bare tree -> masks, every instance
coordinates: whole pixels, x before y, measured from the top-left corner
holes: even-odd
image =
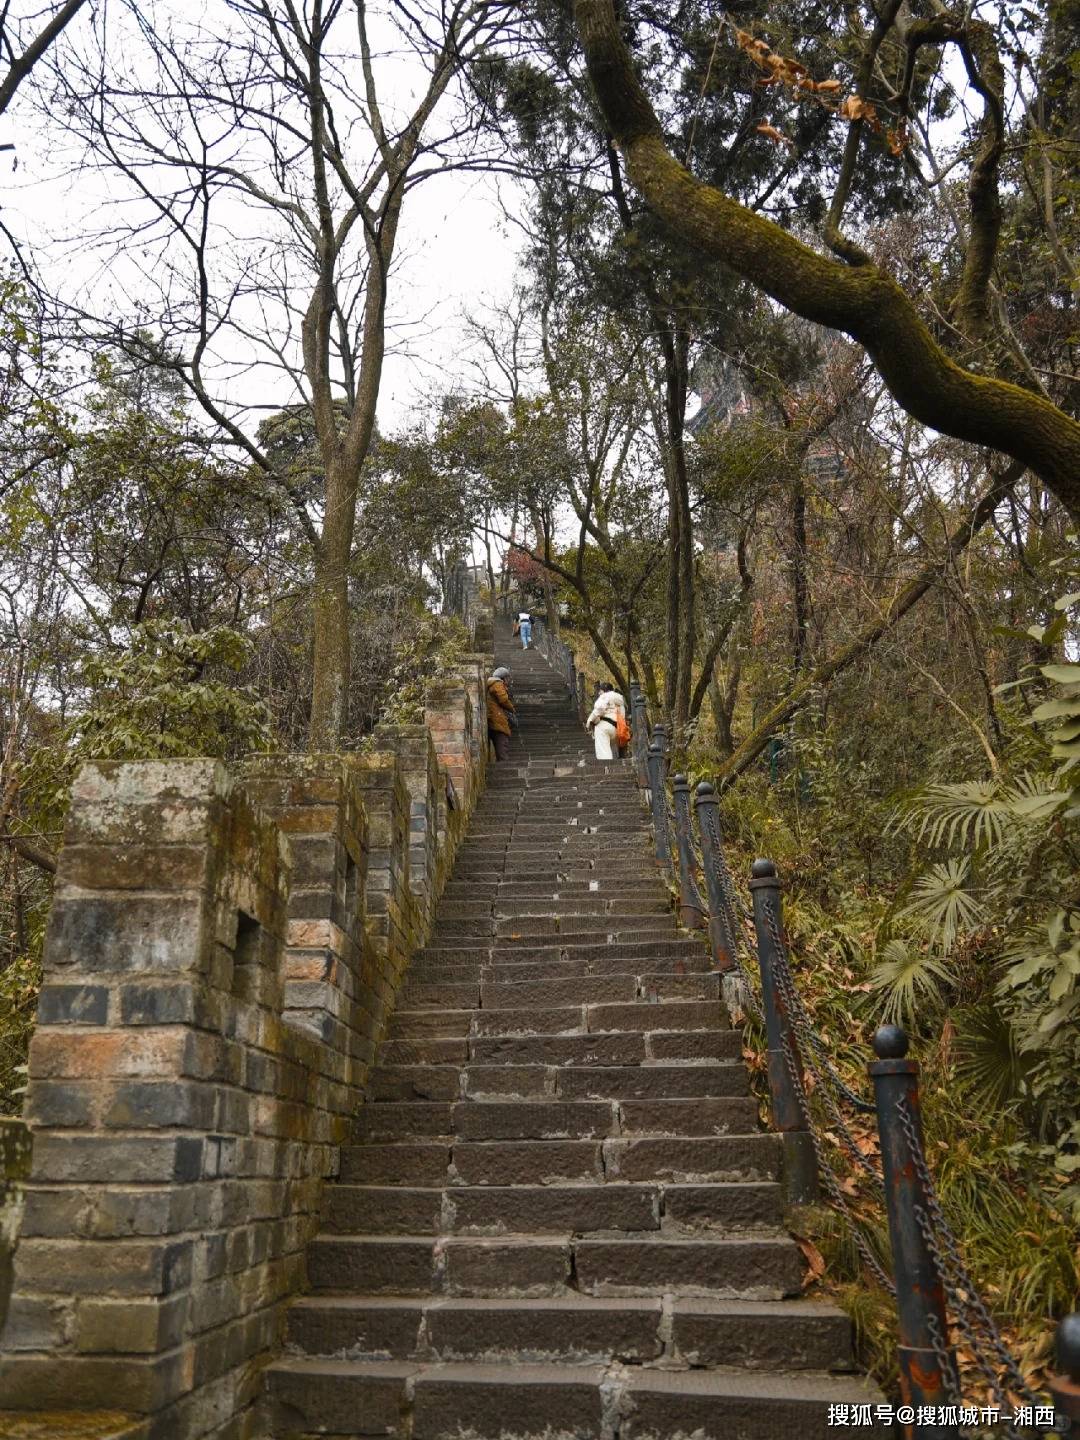
[[[100,304],[81,303],[81,320],[89,334],[178,374],[224,439],[246,456],[268,484],[284,488],[314,555],[314,664],[309,743],[316,749],[335,748],[342,732],[349,675],[348,582],[361,471],[371,444],[386,347],[388,298],[405,200],[415,185],[449,170],[491,165],[479,139],[482,107],[468,84],[469,66],[504,34],[512,5],[503,0],[459,0],[377,8],[363,0],[314,0],[303,8],[288,0],[230,0],[194,21],[163,4],[149,15],[135,5],[124,15],[124,45],[105,35],[99,19],[67,44],[52,69],[68,125],[114,193],[122,180],[126,202],[93,239],[116,263],[116,282],[136,298],[103,317]],[[260,410],[280,411],[284,379],[286,399],[313,422],[321,473],[294,473],[252,425]],[[152,339],[130,312],[140,307],[155,320]],[[439,106],[447,113],[438,135],[432,131]]]

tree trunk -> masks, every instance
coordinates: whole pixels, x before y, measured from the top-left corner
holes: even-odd
[[[337,465],[327,472],[326,510],[320,546],[315,556],[313,598],[314,646],[312,704],[308,743],[313,752],[326,753],[338,750],[346,724],[351,665],[348,593],[348,576],[356,507],[356,482]]]
[[[793,683],[798,677],[803,665],[807,641],[808,619],[807,538],[806,523],[806,493],[803,478],[800,473],[794,481],[792,501],[792,534],[791,567],[793,610],[793,629],[792,674]]]

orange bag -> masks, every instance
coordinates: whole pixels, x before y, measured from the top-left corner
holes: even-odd
[[[619,711],[617,715],[616,724],[616,740],[620,750],[629,745],[631,738],[631,729],[629,725],[624,712]]]

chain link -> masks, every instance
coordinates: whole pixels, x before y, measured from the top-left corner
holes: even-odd
[[[814,1094],[820,1096],[829,1112],[839,1143],[856,1165],[866,1173],[877,1191],[884,1195],[884,1181],[872,1161],[859,1149],[835,1098],[816,1066],[812,1052],[803,1045],[802,1059],[817,1081]],[[785,1009],[790,1016],[797,997],[793,977],[789,968],[781,962],[775,969],[776,980]]]
[[[861,1097],[846,1084],[828,1059],[825,1041],[819,1034],[798,992],[787,949],[779,925],[775,909],[771,901],[766,901],[764,907],[767,928],[777,957],[777,972],[785,974],[790,982],[792,1002],[792,1023],[815,1053],[824,1076],[833,1089],[859,1112],[869,1114],[875,1113],[875,1105]]]
[[[861,1230],[859,1223],[847,1201],[814,1127],[808,1098],[794,1053],[790,1036],[786,1032],[782,1038],[782,1052],[802,1120],[811,1140],[819,1175],[833,1205],[846,1220],[854,1242],[866,1265],[883,1289],[895,1297],[895,1286]]]
[[[897,1111],[914,1170],[919,1180],[926,1204],[914,1206],[916,1222],[939,1276],[957,1327],[998,1404],[1004,1409],[1009,1403],[1003,1378],[1011,1392],[1033,1407],[1040,1402],[1024,1380],[1016,1360],[1006,1345],[995,1322],[964,1265],[958,1241],[944,1214],[918,1134],[913,1116],[904,1096],[897,1101]],[[1020,1440],[1019,1434],[1011,1423],[1006,1432],[1010,1440]],[[986,1348],[991,1351],[992,1359],[986,1356]]]

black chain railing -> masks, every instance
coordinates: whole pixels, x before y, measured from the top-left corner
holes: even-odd
[[[686,776],[674,775],[668,799],[666,734],[662,725],[649,726],[645,698],[631,685],[632,757],[639,786],[646,791],[653,824],[654,853],[675,893],[681,924],[708,929],[711,950],[729,1011],[765,1030],[771,1120],[784,1142],[785,1193],[790,1204],[815,1200],[821,1193],[844,1220],[870,1277],[896,1300],[902,1399],[897,1415],[904,1434],[915,1440],[959,1440],[960,1436],[1002,1434],[1014,1440],[1026,1435],[1080,1435],[1080,1315],[1069,1316],[1059,1327],[1057,1351],[1060,1374],[1049,1382],[1053,1403],[1039,1397],[1028,1384],[963,1262],[960,1246],[943,1212],[923,1146],[918,1114],[918,1065],[906,1057],[908,1039],[897,1027],[883,1026],[874,1037],[875,1059],[868,1067],[876,1099],[865,1099],[843,1080],[800,993],[783,929],[779,879],[772,861],[756,861],[750,883],[753,911],[741,897],[724,856],[716,791],[707,781],[698,785],[692,806]],[[851,1179],[841,1179],[829,1157],[837,1148],[867,1185],[866,1199],[885,1210],[891,1249],[891,1275],[853,1202]],[[994,1406],[964,1404],[951,1336],[953,1332],[971,1355]],[[866,1138],[855,1134],[846,1115],[876,1116],[880,1169]],[[754,976],[743,955],[756,959]]]

